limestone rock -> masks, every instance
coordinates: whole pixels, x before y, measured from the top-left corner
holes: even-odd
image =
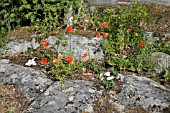
[[[166,54],[162,52],[154,52],[153,54],[152,52],[151,58],[153,61],[155,65],[154,68],[155,71],[160,74],[160,73],[166,69],[168,69],[166,70],[170,69],[170,55]]]
[[[163,113],[169,113],[170,111],[170,89],[167,89],[167,88],[148,78],[144,77],[139,77],[135,75],[128,75],[130,76],[125,76],[124,79],[121,93],[118,94],[117,97],[119,101],[122,104],[126,106],[132,106],[136,105],[137,106],[141,106],[146,109],[150,111],[150,112]]]
[[[14,85],[15,88],[19,91],[23,93],[29,100],[30,101],[34,100],[37,96],[43,92],[44,92],[45,89],[49,87],[49,85],[53,83],[50,79],[46,79],[48,78],[40,71],[36,71],[28,67],[25,67],[21,66],[11,63],[8,62],[10,61],[2,59],[4,60],[0,60],[0,83],[3,84],[10,84]]]
[[[83,111],[92,113],[93,111],[93,100],[97,98],[98,96],[102,95],[103,90],[104,92],[104,87],[98,84],[93,83],[93,82],[81,80],[71,80],[69,81],[65,81],[64,83],[56,82],[53,84],[43,93],[37,98],[33,101],[33,103],[23,112],[26,113],[68,113],[75,113]],[[91,93],[89,90],[91,87],[95,92],[96,93]],[[44,94],[48,94],[48,96],[46,95]],[[73,90],[70,90],[71,89]]]
[[[53,36],[49,36],[47,39],[50,43],[51,45],[48,47],[52,47],[54,48],[60,52],[66,53],[69,54],[71,53],[75,59],[83,58],[83,54],[86,53],[88,53],[89,57],[88,55],[87,59],[83,59],[86,60],[87,60],[91,58],[96,60],[98,61],[102,61],[104,57],[104,54],[101,47],[101,43],[103,38],[97,39],[99,38],[93,37],[89,37],[91,38],[80,36],[71,35],[71,44],[70,41],[70,36],[67,35],[61,39],[56,38],[58,37]],[[58,46],[56,43],[56,41],[60,43]],[[71,49],[70,51],[70,47],[71,45]]]

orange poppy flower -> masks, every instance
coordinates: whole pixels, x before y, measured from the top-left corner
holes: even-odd
[[[58,62],[58,59],[54,58],[56,59],[53,59],[53,63],[56,64],[58,64],[59,60]]]
[[[127,29],[127,31],[125,32],[130,33],[131,31],[131,29]]]
[[[138,33],[135,33],[134,36],[138,37]]]
[[[99,37],[101,36],[99,32],[96,36],[97,38],[101,38]]]
[[[46,64],[48,60],[46,59],[48,58],[44,58],[41,60],[41,64]]]
[[[102,25],[103,27],[107,27],[108,26],[108,22],[103,22]]]
[[[82,63],[78,62],[76,63],[79,65]]]
[[[70,63],[71,64],[73,64],[74,59],[72,58],[74,57],[68,56],[66,59],[66,61]]]
[[[66,29],[67,32],[72,32],[72,30],[73,30],[71,26],[67,26]]]
[[[144,40],[143,42],[142,40],[140,43],[140,46],[144,46],[145,44]]]
[[[83,56],[86,57],[89,55],[86,53],[85,52]]]
[[[166,39],[166,42],[169,43],[170,43],[170,38]]]
[[[103,33],[103,37],[106,37],[104,38],[108,37],[109,34],[107,33]]]
[[[47,46],[45,47],[49,46],[49,42],[48,41],[44,41],[43,44],[43,46]]]

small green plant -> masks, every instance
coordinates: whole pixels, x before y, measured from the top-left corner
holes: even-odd
[[[99,73],[98,78],[99,76],[99,78],[102,82],[106,89],[111,89],[115,84],[114,80],[118,75],[118,73],[114,71],[113,70],[111,74],[111,72],[107,72],[103,74],[104,73]]]
[[[117,5],[114,11],[111,9],[106,8],[102,8],[95,10],[95,13],[92,20],[93,20],[94,24],[98,24],[95,26],[99,26],[99,29],[103,34],[104,40],[102,45],[105,55],[105,60],[107,60],[109,64],[110,65],[121,70],[125,70],[138,71],[148,68],[148,65],[145,65],[148,60],[144,60],[151,54],[150,49],[147,48],[145,40],[143,40],[144,35],[143,28],[143,23],[149,23],[150,21],[149,17],[151,17],[147,9],[144,5],[139,5],[135,3],[134,2],[131,6],[127,6],[123,8]],[[109,34],[106,38],[103,33],[108,33]],[[104,23],[107,23],[107,26],[104,26]],[[144,44],[139,44],[143,41]],[[104,17],[102,18],[99,17]]]

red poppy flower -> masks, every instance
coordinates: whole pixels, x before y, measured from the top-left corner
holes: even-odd
[[[138,33],[135,33],[134,36],[138,37]]]
[[[78,62],[76,63],[79,65],[82,63]]]
[[[130,33],[131,31],[131,29],[127,29],[127,31],[125,32]]]
[[[66,29],[67,32],[72,32],[72,30],[73,30],[71,26],[67,26]]]
[[[82,56],[87,57],[89,55],[86,53]]]
[[[99,37],[101,36],[99,32],[96,36],[97,38],[101,38]]]
[[[73,59],[74,61],[73,57],[69,56],[66,58],[66,61],[70,63],[71,64],[73,64]]]
[[[103,27],[107,27],[108,26],[108,22],[103,22],[102,25]]]
[[[48,60],[45,58],[44,57],[41,61],[41,64],[46,64]]]
[[[53,63],[56,64],[58,64],[59,60],[58,62],[58,59],[54,58],[56,59],[53,59]]]
[[[170,43],[170,38],[166,39],[166,42],[169,43]]]
[[[142,40],[140,43],[140,46],[144,46],[145,44],[144,40],[143,42]]]
[[[103,33],[103,37],[107,38],[106,37],[110,34],[106,33]]]
[[[48,41],[44,41],[43,44],[43,46],[47,46],[45,47],[49,46],[49,42]]]

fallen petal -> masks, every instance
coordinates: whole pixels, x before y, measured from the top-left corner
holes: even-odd
[[[88,72],[87,73],[83,73],[83,76],[89,76],[93,74]]]
[[[105,78],[108,80],[112,80],[116,77],[113,76],[110,76],[110,77]]]
[[[105,72],[104,76],[105,75],[106,76],[110,76],[110,72]]]

